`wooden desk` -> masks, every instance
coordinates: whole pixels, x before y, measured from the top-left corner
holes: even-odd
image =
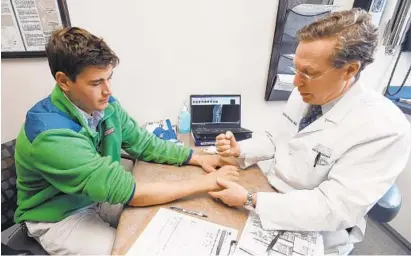
[[[208,215],[208,218],[200,218],[212,222],[234,228],[239,230],[239,237],[248,216],[248,211],[241,208],[232,208],[216,201],[206,193],[185,198],[165,204],[161,205],[145,207],[128,207],[122,213],[117,231],[116,239],[113,246],[112,254],[117,255],[124,255],[134,243],[160,207],[168,208],[173,205],[202,212]],[[142,162],[138,162],[133,169],[133,174],[137,181],[137,185],[144,182],[165,181],[176,181],[204,175],[206,174],[200,167],[190,166],[186,166],[180,167]],[[256,165],[240,172],[240,179],[239,183],[248,189],[255,191],[274,191],[258,167]],[[189,138],[186,136],[181,139],[188,145],[193,145]],[[196,151],[200,150],[197,147]]]

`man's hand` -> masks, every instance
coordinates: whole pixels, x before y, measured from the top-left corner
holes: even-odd
[[[227,157],[238,157],[240,154],[240,147],[231,131],[227,131],[225,134],[221,134],[216,137],[216,144],[217,152],[218,150],[220,156]]]
[[[222,179],[218,179],[217,181],[218,185],[225,188],[225,189],[222,190],[217,192],[209,192],[210,196],[221,200],[226,204],[230,206],[243,206],[245,203],[247,199],[247,195],[248,191],[243,187],[239,184],[231,181]]]
[[[209,172],[208,173],[216,171],[216,168],[219,167],[230,164],[229,162],[223,160],[220,156],[216,155],[199,155],[194,153],[188,164],[195,165],[199,166],[203,168],[205,172]]]
[[[234,166],[228,165],[222,167],[218,170],[214,172],[207,174],[205,178],[207,183],[209,184],[209,190],[220,190],[224,188],[225,187],[220,186],[217,181],[221,179],[226,181],[233,182],[233,183],[238,181],[239,177],[238,168]]]

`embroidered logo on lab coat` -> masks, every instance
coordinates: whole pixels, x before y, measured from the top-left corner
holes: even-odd
[[[317,144],[312,150],[317,154],[320,153],[320,157],[317,163],[317,165],[326,166],[326,165],[330,165],[331,160],[330,159],[332,154],[332,150],[329,148],[321,144]]]
[[[288,119],[292,124],[297,125],[297,122],[291,119],[291,117],[289,116],[284,112],[281,114]]]

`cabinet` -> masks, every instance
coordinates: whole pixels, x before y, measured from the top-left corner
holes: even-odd
[[[280,1],[277,14],[277,21],[268,75],[265,98],[268,101],[287,100],[294,86],[291,81],[293,80],[293,74],[289,68],[293,66],[293,58],[298,44],[296,37],[297,33],[302,27],[311,23],[316,20],[329,14],[334,7],[331,5],[333,1],[293,1]]]

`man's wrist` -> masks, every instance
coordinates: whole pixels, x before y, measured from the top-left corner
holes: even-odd
[[[190,150],[189,153],[189,154],[186,159],[183,163],[182,165],[185,165],[190,164],[191,160],[193,156],[194,152],[192,149],[188,149]]]
[[[191,157],[187,163],[187,164],[192,165],[201,166],[201,156],[193,152],[191,156]]]
[[[195,178],[195,182],[200,190],[204,192],[213,191],[216,189],[216,182],[208,173],[204,178],[203,176],[196,179]]]

